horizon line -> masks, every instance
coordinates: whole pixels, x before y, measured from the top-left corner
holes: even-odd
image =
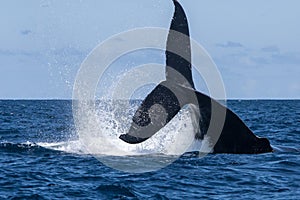
[[[67,101],[74,100],[71,98],[0,98],[0,101],[5,100],[17,101],[20,100],[29,100],[27,101],[34,100],[40,101],[45,100],[56,100]],[[229,100],[300,100],[300,98],[227,98],[226,101]],[[144,100],[142,99],[131,99],[134,100]],[[225,100],[223,99],[215,99],[218,100]],[[98,98],[97,100],[99,100]]]

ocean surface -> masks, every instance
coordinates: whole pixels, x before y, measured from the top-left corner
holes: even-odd
[[[186,153],[174,162],[164,168],[155,171],[144,173],[128,173],[111,168],[105,165],[84,150],[76,133],[72,112],[72,101],[44,100],[0,100],[0,199],[140,199],[262,199],[300,199],[300,100],[259,100],[227,101],[228,107],[238,114],[251,129],[259,136],[268,138],[275,151],[270,153],[255,155],[209,154],[202,158],[196,153]],[[135,157],[146,168],[150,159],[156,160],[156,156],[148,157],[144,155],[136,156],[118,156],[106,157],[115,163],[122,162],[128,158],[130,162],[134,162]],[[160,159],[171,160],[175,157],[157,155]],[[143,160],[143,156],[148,158]]]

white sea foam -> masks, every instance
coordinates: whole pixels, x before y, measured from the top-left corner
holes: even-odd
[[[78,129],[81,142],[82,141],[89,153],[94,154],[119,156],[128,155],[158,154],[173,155],[182,155],[190,146],[194,140],[194,132],[195,132],[189,107],[187,107],[175,116],[168,124],[149,139],[142,143],[138,144],[129,144],[119,139],[119,135],[126,133],[130,124],[131,118],[126,117],[127,121],[114,109],[114,112],[102,110],[96,114],[92,112],[89,115],[89,119],[85,121],[84,126]]]
[[[88,152],[84,147],[84,146],[80,140],[72,140],[74,141],[58,142],[54,142],[50,143],[46,142],[40,142],[36,144],[47,149],[48,149],[60,151],[68,153],[81,154],[88,154]]]
[[[114,108],[114,109],[105,103],[105,105],[98,106],[97,112],[90,112],[79,124],[83,125],[78,128],[79,140],[74,141],[51,143],[38,143],[38,145],[47,148],[71,153],[114,156],[139,155],[153,154],[174,155],[180,155],[186,152],[195,151],[199,151],[207,153],[211,152],[211,149],[208,138],[204,138],[204,140],[195,140],[195,129],[199,128],[193,120],[194,118],[194,109],[190,106],[186,106],[163,128],[147,140],[139,144],[129,144],[119,139],[119,135],[126,133],[130,125],[131,118],[127,111],[121,111],[119,106]]]

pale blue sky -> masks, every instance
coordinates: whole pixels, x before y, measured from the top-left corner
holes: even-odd
[[[132,28],[152,26],[168,28],[174,9],[171,0],[56,0],[31,0],[27,1],[7,0],[1,2],[0,13],[0,99],[65,98],[72,98],[72,85],[81,62],[95,46],[112,35]],[[300,11],[300,0],[249,0],[245,1],[235,0],[218,1],[214,0],[179,0],[186,11],[190,23],[191,35],[194,39],[205,47],[216,63],[223,77],[228,98],[300,98]]]

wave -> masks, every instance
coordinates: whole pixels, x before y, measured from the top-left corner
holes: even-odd
[[[75,141],[57,142],[50,143],[44,142],[40,142],[36,143],[37,145],[46,149],[47,149],[64,152],[66,153],[79,154],[89,154],[85,147],[80,140],[75,140]]]
[[[79,140],[75,141],[54,142],[36,142],[38,143],[28,141],[23,143],[3,142],[0,143],[0,152],[13,153],[22,153],[39,154],[43,154],[47,153],[52,154],[56,152],[58,153],[61,152],[73,154],[80,154],[84,155],[85,154],[89,154],[87,150],[86,152],[84,147]]]
[[[49,152],[49,149],[45,148],[34,143],[29,142],[21,143],[1,142],[3,143],[0,143],[0,150],[1,152],[14,153],[35,153],[33,154],[44,153]]]
[[[274,152],[281,153],[299,153],[300,151],[300,149],[298,148],[291,147],[279,146],[280,145],[274,146],[272,145],[273,150],[274,148]]]

